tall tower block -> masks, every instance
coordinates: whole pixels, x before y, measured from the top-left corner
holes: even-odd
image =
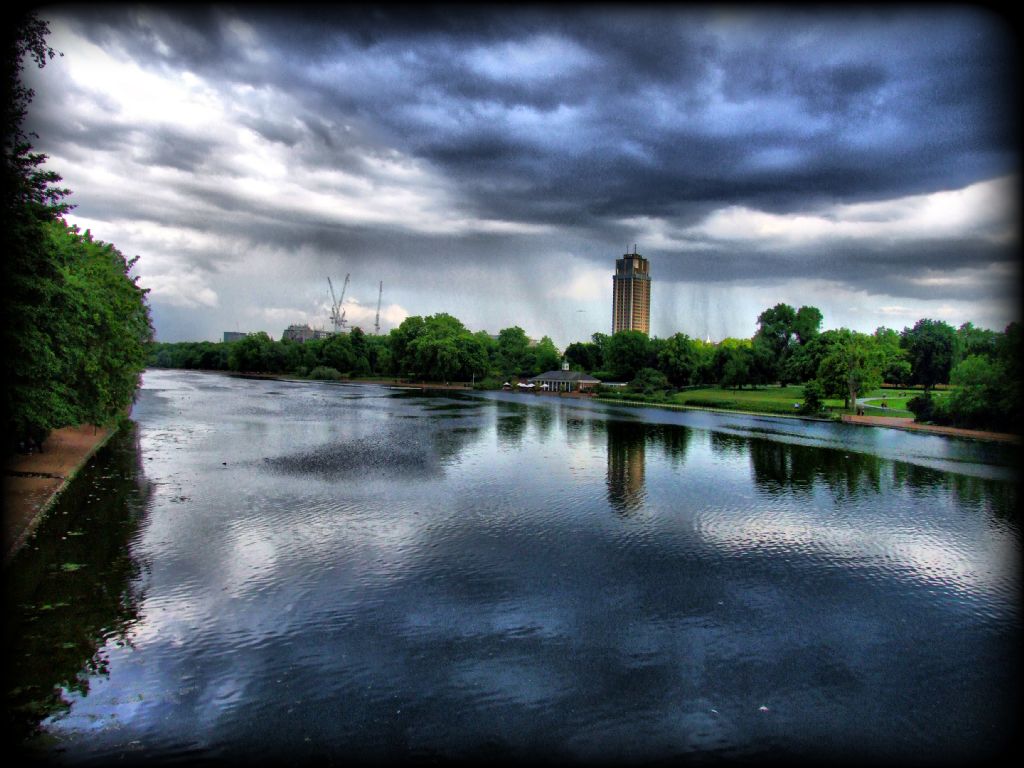
[[[624,330],[637,330],[649,335],[650,325],[650,302],[651,280],[648,260],[637,253],[634,245],[634,252],[616,260],[616,271],[613,277],[613,310],[612,333]]]

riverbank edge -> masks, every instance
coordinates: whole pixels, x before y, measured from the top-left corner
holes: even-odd
[[[942,436],[984,441],[1007,443],[1017,445],[1021,444],[1021,436],[1010,433],[1003,433],[980,430],[975,430],[930,424],[922,424],[908,419],[909,423],[897,423],[904,420],[887,417],[867,416],[845,414],[841,417],[843,422],[862,426],[891,428],[907,431],[923,432]]]
[[[84,425],[54,430],[47,438],[40,453],[15,456],[5,468],[3,521],[4,527],[4,541],[3,566],[7,566],[31,538],[41,523],[91,459],[120,430],[123,421],[111,426],[103,427]],[[40,479],[53,481],[33,489]],[[87,430],[94,430],[91,436]]]
[[[940,436],[991,442],[1007,443],[1017,445],[1021,444],[1021,436],[1010,433],[1002,433],[918,423],[910,419],[842,414],[840,419],[826,419],[797,415],[738,410],[676,404],[658,404],[639,401],[621,400],[596,397],[599,402],[624,404],[632,406],[681,410],[692,410],[719,413],[799,420],[804,421],[834,423],[840,422],[860,426],[896,429],[906,431],[921,432]]]

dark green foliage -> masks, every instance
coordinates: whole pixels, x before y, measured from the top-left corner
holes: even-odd
[[[815,415],[821,412],[824,408],[824,401],[826,394],[824,388],[820,382],[816,380],[811,380],[804,385],[802,393],[804,401],[799,410],[803,415]]]
[[[907,406],[915,415],[915,420],[967,428],[988,429],[1003,432],[1021,432],[1023,427],[1020,369],[1022,348],[1019,323],[1013,323],[1001,334],[994,334],[991,340],[984,340],[981,354],[970,355],[955,366],[950,375],[951,390],[942,398],[931,397],[927,392],[923,397],[911,400]]]
[[[916,422],[930,422],[936,417],[936,402],[929,392],[920,396],[916,396],[908,401],[906,407],[914,416]]]
[[[565,357],[572,369],[589,372],[600,369],[603,364],[603,354],[601,346],[592,342],[575,342],[566,346]]]
[[[529,348],[529,340],[524,330],[517,326],[501,329],[497,342],[497,363],[500,371],[506,376],[533,375],[535,358],[531,354]]]
[[[777,380],[784,386],[791,380],[804,381],[814,375],[803,365],[791,365],[791,358],[802,347],[817,338],[822,320],[822,313],[814,306],[803,306],[796,310],[783,302],[761,313],[758,318],[758,330],[753,340],[762,345],[761,350],[756,350],[751,360],[751,374],[758,384]]]
[[[822,314],[818,308],[811,306],[802,306],[797,310],[794,323],[792,328],[799,345],[804,345],[818,336],[823,318]]]
[[[957,339],[955,330],[943,321],[921,319],[910,329],[905,328],[901,336],[901,346],[907,351],[907,358],[911,365],[911,376],[913,382],[924,386],[927,391],[937,384],[948,382],[956,353]]]
[[[670,384],[668,379],[665,374],[658,370],[653,368],[642,368],[629,385],[630,390],[648,395],[664,392],[670,388]]]
[[[664,373],[671,384],[676,387],[681,387],[696,383],[698,371],[698,354],[692,341],[686,334],[677,333],[664,341],[658,353],[658,368]]]
[[[816,378],[827,395],[844,398],[847,407],[853,409],[858,395],[881,386],[882,380],[883,356],[875,337],[841,328],[836,331],[826,353],[820,362]]]
[[[115,247],[82,235],[59,220],[42,224],[43,252],[56,269],[55,275],[36,286],[44,301],[30,306],[17,296],[12,299],[26,319],[32,320],[10,358],[7,403],[9,410],[9,434],[20,441],[31,438],[37,441],[52,429],[85,423],[104,424],[119,417],[130,404],[146,361],[152,332],[145,293],[129,274],[135,260],[126,260]]]
[[[611,336],[608,342],[605,353],[605,360],[606,366],[611,372],[614,378],[625,381],[630,381],[634,379],[639,370],[645,367],[655,367],[658,363],[651,353],[652,342],[645,333],[638,331],[620,331]]]
[[[220,371],[230,370],[229,361],[229,349],[241,342],[220,343],[204,341],[198,342],[165,343],[153,342],[149,348],[148,366],[160,368],[173,368]]]
[[[334,368],[323,366],[319,366],[310,371],[308,376],[310,379],[323,380],[340,380],[342,377],[340,372]]]
[[[544,336],[533,350],[534,356],[533,375],[538,375],[541,373],[552,370],[556,370],[560,368],[562,358],[550,337]]]
[[[971,356],[983,356],[994,359],[997,353],[997,345],[1000,335],[996,332],[989,329],[977,328],[970,322],[964,322],[956,331],[956,352],[955,357],[957,364]]]
[[[911,382],[912,368],[907,356],[907,352],[901,345],[901,335],[894,330],[883,326],[876,329],[874,337],[883,359],[882,370],[883,381],[887,383],[902,386],[908,386]]]
[[[724,339],[716,348],[713,357],[713,377],[720,386],[739,388],[751,383],[751,365],[752,357],[750,340]]]

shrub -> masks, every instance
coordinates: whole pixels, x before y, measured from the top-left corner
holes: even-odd
[[[628,387],[635,392],[641,392],[646,395],[652,395],[656,393],[662,393],[669,387],[669,383],[664,373],[652,368],[642,368]]]
[[[342,377],[339,371],[332,367],[322,366],[316,366],[309,374],[309,378],[319,380],[340,380]]]
[[[804,401],[799,410],[801,414],[810,415],[815,415],[821,412],[824,406],[825,392],[823,387],[819,381],[815,380],[810,380],[803,388],[803,397]]]
[[[499,390],[503,388],[504,379],[503,379],[490,376],[475,382],[474,388],[480,390]]]

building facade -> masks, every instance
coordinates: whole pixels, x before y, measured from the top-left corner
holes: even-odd
[[[570,371],[567,362],[563,362],[561,370],[548,371],[530,379],[530,383],[544,391],[561,392],[584,392],[592,390],[601,383],[598,379],[578,371]]]
[[[650,329],[650,307],[651,279],[648,259],[636,253],[635,247],[634,252],[616,260],[616,271],[613,277],[613,312],[612,333],[627,330],[639,331],[649,335]]]
[[[307,324],[293,324],[284,330],[282,336],[282,340],[288,340],[302,342],[314,338],[314,330]]]

